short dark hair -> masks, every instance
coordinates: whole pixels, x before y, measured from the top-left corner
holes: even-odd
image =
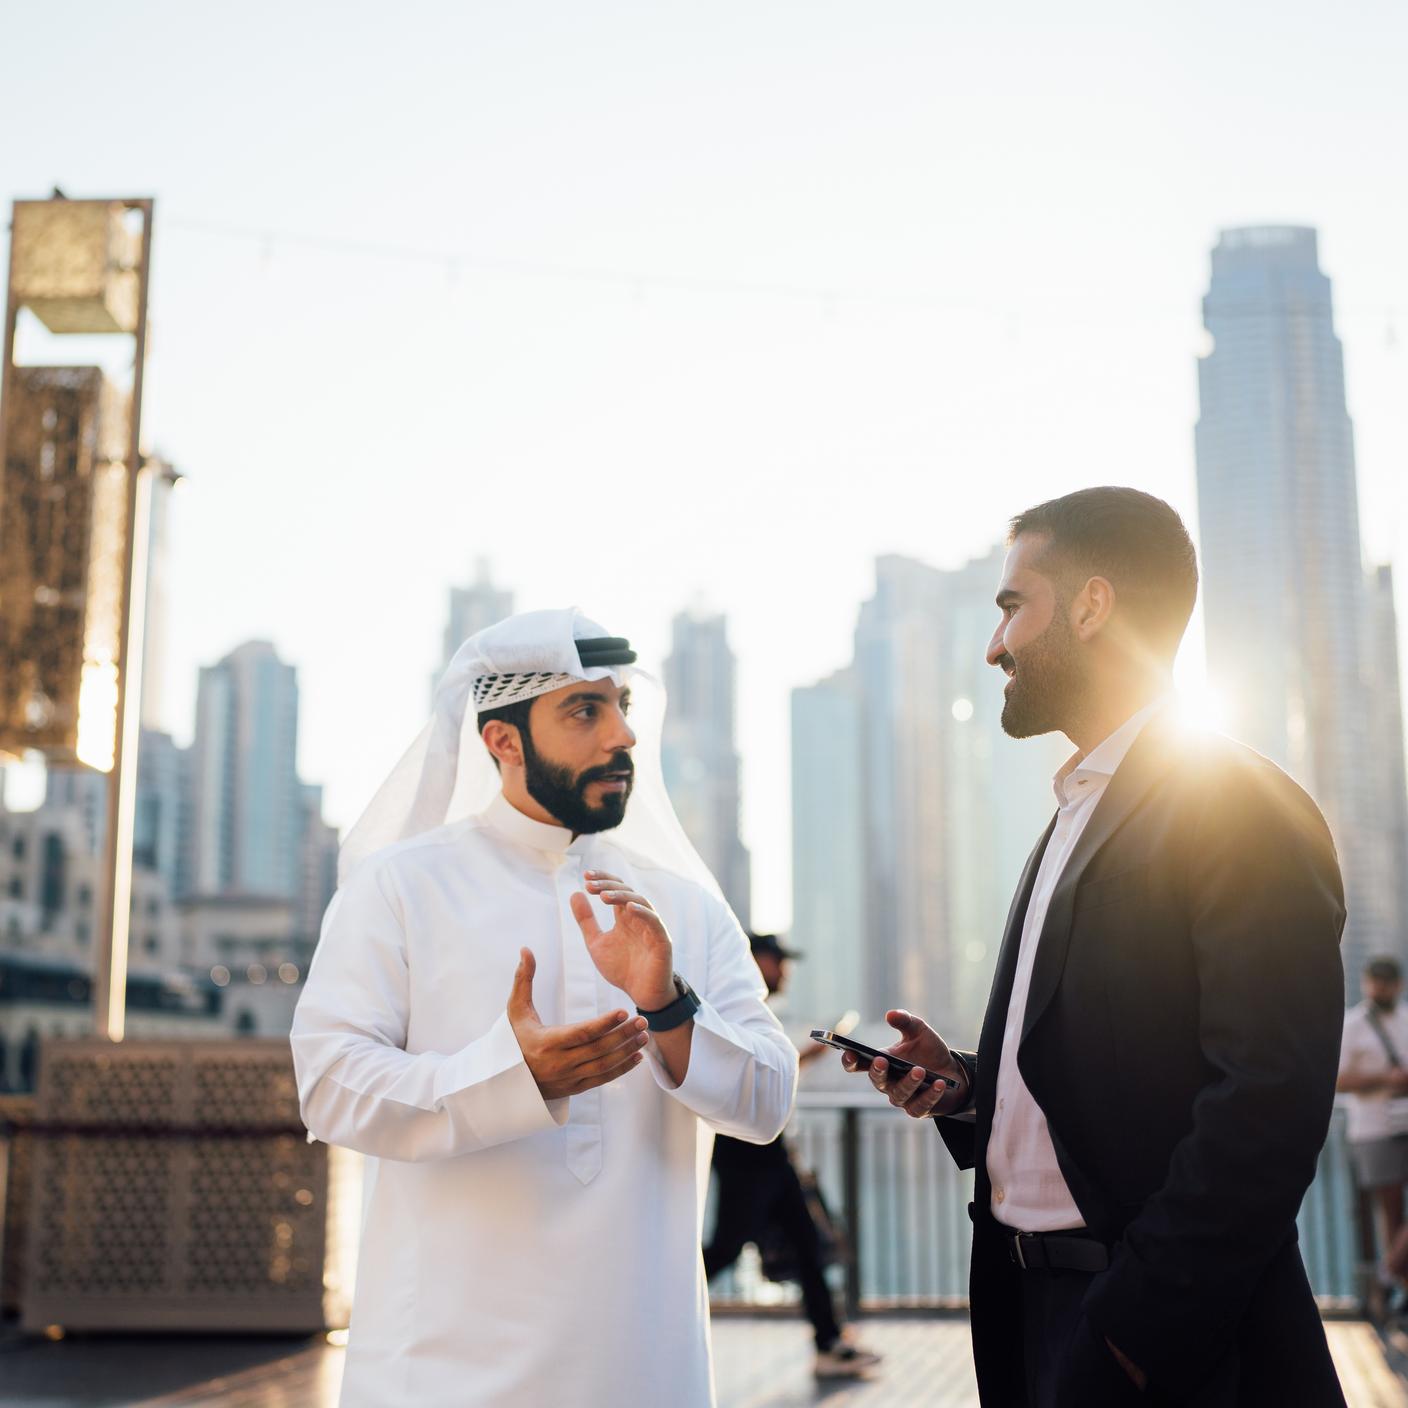
[[[1398,961],[1391,956],[1381,955],[1369,959],[1364,966],[1364,975],[1379,980],[1399,983],[1402,979],[1402,970]]]
[[[490,721],[499,721],[516,726],[521,732],[527,732],[532,699],[517,701],[479,712],[476,717],[478,731],[482,734],[485,727]]]
[[[518,729],[521,738],[526,741],[528,748],[532,746],[529,725],[529,717],[533,698],[513,702],[476,713],[477,730],[482,735],[487,724],[492,721],[499,721],[513,725]],[[491,754],[492,760],[496,769],[501,771],[499,759]]]
[[[1067,580],[1075,573],[1102,577],[1114,586],[1123,616],[1152,643],[1174,654],[1187,626],[1197,594],[1198,572],[1194,548],[1184,523],[1172,507],[1156,497],[1131,488],[1107,486],[1077,491],[1032,507],[1010,520],[1009,546],[1022,534],[1045,534],[1051,541],[1042,559],[1051,559]]]

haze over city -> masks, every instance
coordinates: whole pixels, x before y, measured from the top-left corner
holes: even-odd
[[[68,53],[61,91],[35,66],[13,72],[0,95],[0,169],[9,195],[154,194],[158,199],[147,434],[189,477],[173,501],[171,630],[164,715],[179,738],[190,734],[197,671],[248,638],[268,638],[300,672],[302,774],[325,782],[329,818],[346,827],[422,721],[449,591],[485,556],[522,607],[577,603],[661,663],[675,611],[694,602],[725,612],[738,660],[744,815],[760,927],[789,923],[788,693],[847,662],[857,610],[885,551],[952,568],[991,549],[1013,511],[1084,484],[1123,482],[1166,496],[1198,531],[1192,447],[1209,251],[1222,227],[1287,223],[1317,226],[1344,348],[1365,550],[1373,560],[1408,561],[1402,466],[1408,458],[1401,317],[1408,308],[1408,205],[1389,177],[1401,162],[1403,10],[1366,3],[1345,14],[1200,3],[1153,15],[1106,3],[1059,15],[1030,4],[1001,17],[912,4],[814,7],[797,3],[669,12],[638,5],[403,8],[254,5],[200,24],[174,4],[87,11],[77,38],[68,7],[3,7],[17,49]],[[1200,683],[1202,637],[1185,646],[1184,679]],[[113,74],[141,74],[117,103]],[[42,355],[42,338],[25,327],[20,348]]]

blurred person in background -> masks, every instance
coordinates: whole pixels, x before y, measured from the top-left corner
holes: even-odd
[[[1385,1254],[1370,1292],[1376,1319],[1386,1310],[1385,1292],[1395,1287],[1404,1272],[1393,1273],[1386,1261],[1405,1261],[1397,1246],[1404,1226],[1404,1187],[1408,1180],[1408,1067],[1408,1010],[1402,1005],[1403,979],[1400,963],[1390,956],[1372,957],[1362,973],[1362,1001],[1346,1013],[1336,1089],[1348,1095],[1347,1137],[1357,1185],[1372,1196],[1380,1248]],[[1394,1309],[1402,1309],[1402,1290],[1395,1297]]]
[[[369,1155],[362,1244],[341,1402],[349,1408],[511,1408],[669,1403],[676,1408],[708,1408],[714,1402],[706,1287],[700,1252],[708,1141],[715,1131],[758,1142],[774,1139],[791,1113],[798,1057],[769,1008],[743,932],[680,830],[665,792],[657,745],[664,704],[627,644],[571,610],[516,615],[471,637],[455,656],[437,690],[434,715],[342,846],[339,882],[291,1031],[302,1112],[313,1136]],[[632,696],[652,698],[639,741]]]
[[[886,1015],[901,1037],[889,1050],[920,1069],[895,1078],[883,1057],[868,1068],[871,1082],[914,1118],[933,1116],[959,1166],[976,1168],[970,1317],[981,1400],[989,1408],[1087,1408],[1148,1402],[1214,1408],[1343,1408],[1343,1396],[1297,1245],[1296,1217],[1329,1128],[1344,1011],[1339,943],[1346,911],[1332,837],[1312,799],[1267,759],[1226,738],[1189,735],[1169,710],[1172,665],[1197,595],[1196,556],[1183,524],[1169,505],[1133,489],[1100,487],[1041,504],[1013,519],[987,661],[1007,674],[1001,725],[1016,739],[1062,731],[1077,750],[1053,780],[1058,811],[1029,859],[1013,900],[977,1052],[955,1052],[920,1018],[898,1008]],[[951,1077],[959,1088],[921,1085],[925,1070]],[[1249,600],[1245,629],[1259,630],[1257,601]]]
[[[715,1142],[712,1162],[718,1189],[717,1215],[712,1240],[703,1253],[708,1280],[734,1264],[746,1243],[760,1244],[770,1234],[786,1248],[802,1294],[804,1312],[813,1329],[816,1352],[813,1372],[821,1379],[865,1377],[880,1361],[880,1356],[855,1343],[839,1323],[830,1288],[826,1282],[823,1249],[803,1184],[782,1134],[764,1145],[720,1135]],[[749,934],[750,947],[771,998],[780,994],[786,985],[788,964],[802,955],[783,946],[775,934]],[[806,1066],[830,1049],[811,1041],[799,1054],[799,1063]]]

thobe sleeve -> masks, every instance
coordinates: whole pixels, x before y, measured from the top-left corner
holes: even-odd
[[[649,1068],[658,1084],[718,1132],[753,1143],[767,1143],[781,1133],[791,1115],[798,1075],[798,1053],[766,1003],[766,989],[744,934],[727,905],[701,892],[700,921],[707,926],[706,970],[702,973],[680,972],[702,1001],[694,1019],[688,1068],[683,1082],[676,1086],[651,1042],[647,1048]]]
[[[453,1053],[407,1053],[409,973],[404,929],[392,886],[383,869],[364,867],[332,901],[292,1026],[291,1039],[304,1123],[315,1138],[377,1157],[413,1161],[456,1157],[557,1127],[567,1118],[567,1100],[544,1102],[505,1013],[481,1036]]]

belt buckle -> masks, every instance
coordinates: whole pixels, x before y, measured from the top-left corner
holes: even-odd
[[[1018,1232],[1013,1235],[1012,1241],[1013,1249],[1013,1258],[1021,1270],[1029,1269],[1023,1251],[1023,1240],[1032,1234]]]

